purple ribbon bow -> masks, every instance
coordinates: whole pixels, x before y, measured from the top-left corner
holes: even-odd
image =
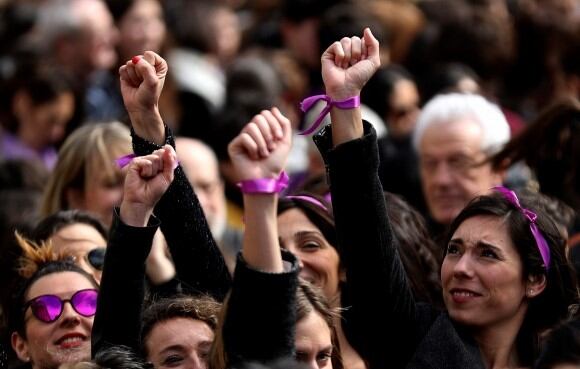
[[[119,168],[120,169],[124,168],[126,166],[130,163],[132,159],[136,157],[136,155],[134,154],[127,154],[116,159],[115,162]]]
[[[528,209],[521,206],[518,198],[514,191],[502,186],[492,188],[499,192],[512,204],[521,211],[522,214],[529,220],[530,224],[530,229],[535,240],[545,266],[546,270],[550,269],[549,268],[551,258],[550,255],[550,250],[547,241],[541,233],[536,224],[537,214]]]
[[[360,106],[360,96],[355,96],[339,101],[335,101],[331,99],[329,95],[316,95],[304,99],[301,103],[301,109],[304,113],[308,111],[319,101],[326,101],[326,105],[312,125],[308,128],[298,133],[301,135],[308,135],[316,131],[325,117],[330,111],[333,106],[337,107],[341,109],[350,109],[355,108]]]

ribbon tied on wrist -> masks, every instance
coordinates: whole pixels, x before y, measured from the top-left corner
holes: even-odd
[[[360,106],[360,97],[356,96],[350,97],[344,100],[333,100],[329,95],[316,95],[304,99],[301,103],[301,110],[306,113],[308,111],[319,101],[325,101],[326,105],[311,126],[298,133],[301,135],[309,135],[316,131],[325,117],[330,111],[332,107],[336,107],[340,109],[352,109]]]

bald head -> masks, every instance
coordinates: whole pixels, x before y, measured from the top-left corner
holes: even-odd
[[[199,199],[209,225],[215,237],[219,239],[226,225],[226,204],[223,183],[220,176],[217,158],[215,154],[211,148],[201,141],[194,139],[181,137],[176,139],[176,149],[179,162],[196,193]]]

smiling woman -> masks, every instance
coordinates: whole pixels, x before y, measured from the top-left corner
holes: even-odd
[[[91,331],[96,308],[98,285],[91,276],[72,263],[60,261],[52,261],[41,266],[19,289],[11,309],[10,320],[12,334],[11,339],[12,346],[19,359],[31,365],[33,369],[58,367],[60,364],[88,360],[90,356]]]

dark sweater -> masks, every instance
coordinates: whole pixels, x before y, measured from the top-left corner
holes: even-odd
[[[175,281],[169,281],[169,285],[181,285],[185,293],[210,295],[219,301],[223,300],[231,285],[231,279],[224,260],[211,234],[200,204],[181,167],[177,167],[174,180],[160,200],[154,210],[155,217],[150,221],[149,227],[131,227],[124,224],[115,213],[109,238],[99,297],[99,304],[92,331],[92,353],[93,357],[98,351],[114,345],[125,345],[138,352],[140,339],[141,319],[145,295],[145,261],[151,249],[154,234],[160,225],[167,242],[176,268],[177,275]],[[161,147],[139,137],[132,131],[134,150],[137,155],[146,155]],[[174,147],[174,139],[170,130],[166,127],[166,142]]]
[[[345,310],[343,314],[345,332],[350,343],[369,364],[369,368],[483,368],[481,356],[474,341],[451,321],[448,315],[428,305],[415,302],[397,249],[387,214],[383,191],[377,172],[379,165],[375,130],[365,121],[364,137],[350,141],[333,148],[330,126],[323,129],[315,139],[327,165],[339,246],[342,251],[341,260],[346,270],[346,281],[342,290]]]
[[[223,337],[228,367],[238,367],[242,364],[250,361],[264,363],[277,359],[294,355],[294,344],[296,317],[296,310],[295,306],[298,274],[299,270],[297,259],[290,252],[283,252],[283,259],[291,263],[289,270],[283,273],[266,273],[250,268],[240,255],[235,269],[233,285],[227,304],[223,325]]]

